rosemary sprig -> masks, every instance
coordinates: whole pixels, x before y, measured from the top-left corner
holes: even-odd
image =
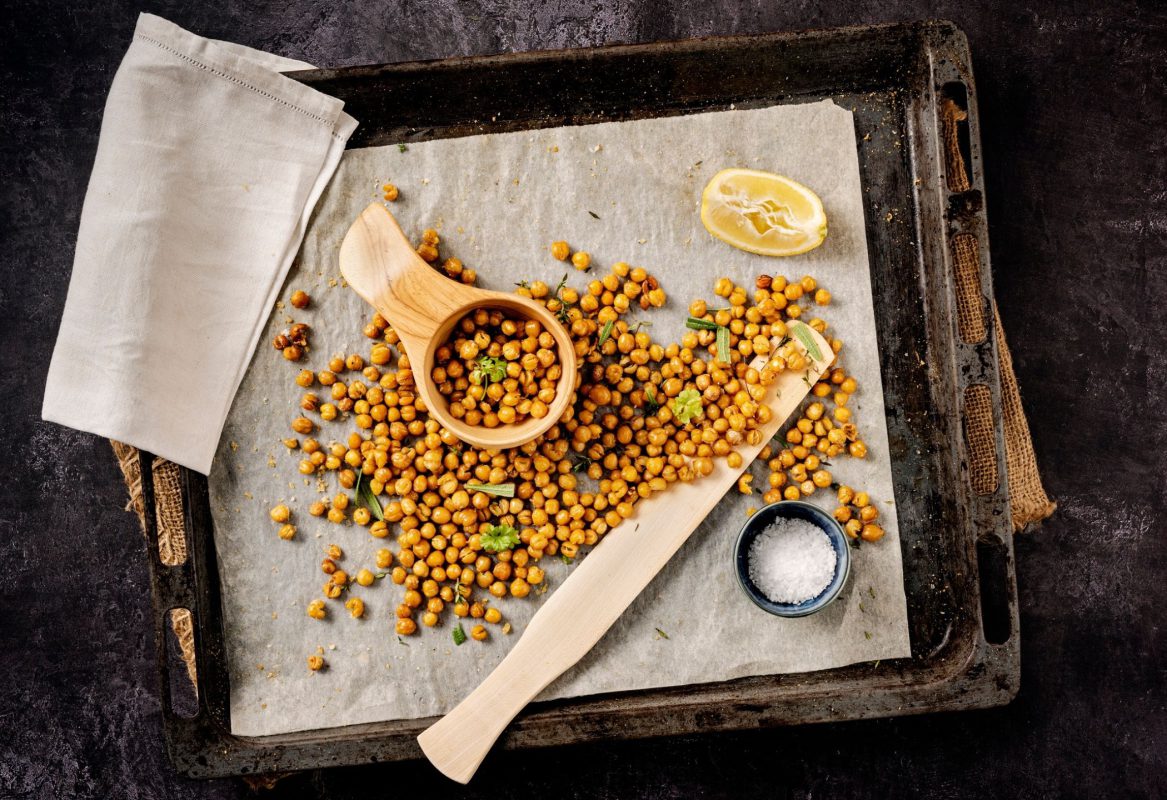
[[[567,278],[567,274],[565,274],[555,289],[552,296],[559,302],[559,307],[557,312],[557,316],[560,321],[565,324],[569,323],[569,318],[567,310],[567,304],[562,300],[561,293],[566,286]]]
[[[793,322],[789,328],[800,341],[806,349],[809,355],[817,362],[823,361],[823,355],[814,337],[809,328],[805,323],[799,322]]]
[[[493,484],[466,483],[464,487],[468,490],[481,492],[498,497],[514,498],[515,494],[515,483]]]
[[[357,479],[354,488],[354,499],[360,505],[366,506],[374,518],[379,521],[384,520],[383,510],[377,497],[367,482],[363,481],[363,472],[358,471]]]
[[[717,323],[699,318],[690,316],[686,319],[685,326],[690,329],[697,330],[709,330],[714,331],[721,327]]]
[[[656,397],[655,390],[652,384],[647,384],[644,391],[645,395],[645,411],[646,415],[655,415],[660,408],[660,404]]]
[[[726,328],[718,325],[716,333],[716,340],[717,356],[719,361],[725,364],[731,364],[730,343],[730,330]]]
[[[615,320],[613,319],[605,323],[601,329],[597,343],[598,347],[603,345],[607,341],[610,336]]]

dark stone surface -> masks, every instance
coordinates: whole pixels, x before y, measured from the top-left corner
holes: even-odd
[[[991,711],[633,743],[615,743],[490,758],[471,788],[460,792],[424,764],[337,770],[288,778],[270,796],[352,798],[421,789],[443,796],[515,796],[628,798],[872,796],[980,797],[1161,796],[1167,785],[1167,656],[1162,625],[1167,546],[1159,528],[1167,485],[1167,362],[1159,336],[1167,294],[1167,14],[1161,4],[1069,2],[736,3],[731,0],[552,3],[519,0],[339,4],[323,0],[234,2],[148,2],[144,6],[200,33],[332,65],[937,17],[953,19],[969,36],[977,74],[997,296],[1012,345],[1047,486],[1061,508],[1043,529],[1016,542],[1022,614],[1022,690],[1012,706]],[[240,781],[190,782],[173,775],[162,749],[144,544],[123,504],[120,477],[106,441],[39,422],[41,393],[67,285],[79,211],[97,140],[104,97],[131,32],[138,7],[108,0],[83,4],[34,0],[6,4],[0,19],[0,159],[0,383],[7,403],[0,427],[0,651],[10,673],[0,689],[0,797],[234,798],[249,794]]]

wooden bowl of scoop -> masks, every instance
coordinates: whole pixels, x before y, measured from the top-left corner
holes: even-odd
[[[381,204],[373,203],[352,223],[342,243],[339,258],[341,272],[348,284],[392,325],[411,364],[417,391],[430,415],[464,442],[487,449],[506,449],[520,446],[542,435],[565,414],[576,386],[577,366],[573,343],[561,322],[541,304],[519,296],[467,286],[441,275],[418,255],[391,213]],[[483,306],[513,312],[536,321],[554,337],[561,371],[554,398],[545,416],[490,428],[467,423],[449,414],[447,403],[432,381],[436,349],[443,344],[458,321],[470,310]]]

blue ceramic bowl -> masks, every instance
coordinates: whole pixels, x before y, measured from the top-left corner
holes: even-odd
[[[817,612],[831,603],[840,593],[849,575],[851,560],[850,546],[842,528],[832,516],[815,506],[801,501],[782,501],[764,507],[751,516],[738,535],[735,546],[735,567],[739,583],[747,595],[757,606],[774,615],[786,617],[801,617]],[[755,538],[778,519],[798,519],[808,521],[820,528],[827,536],[836,552],[836,566],[833,578],[818,596],[796,604],[779,603],[771,600],[756,587],[749,576],[749,550]]]

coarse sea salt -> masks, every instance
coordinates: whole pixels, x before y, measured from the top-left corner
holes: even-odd
[[[748,569],[750,580],[771,601],[782,603],[797,604],[818,596],[830,583],[834,575],[837,559],[837,555],[827,535],[813,523],[799,519],[778,519],[755,537],[749,548]]]

